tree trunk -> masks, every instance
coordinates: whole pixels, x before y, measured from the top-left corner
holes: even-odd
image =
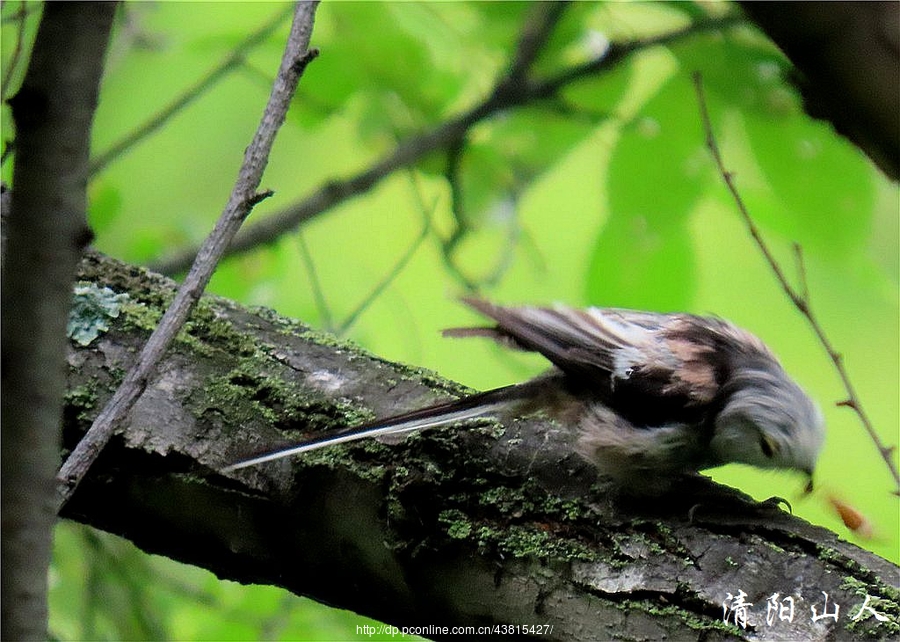
[[[24,79],[16,94],[8,100],[15,125],[15,162],[12,194],[4,189],[2,221],[2,313],[2,453],[0,457],[2,528],[0,599],[0,638],[7,640],[43,640],[47,638],[47,577],[55,519],[53,478],[58,464],[62,399],[65,383],[66,342],[64,334],[74,278],[82,250],[93,236],[86,223],[86,187],[92,125],[116,3],[45,3]]]
[[[794,78],[803,96],[806,111],[814,117],[830,121],[837,131],[860,148],[892,179],[900,181],[900,42],[900,5],[896,2],[748,2],[740,2],[744,10],[787,55],[798,71]]]
[[[473,422],[465,429],[436,429],[394,445],[368,441],[222,475],[216,470],[233,460],[312,431],[339,427],[466,392],[432,373],[389,362],[266,310],[247,310],[225,300],[206,297],[117,437],[111,442],[63,512],[65,516],[126,537],[146,550],[210,569],[225,579],[274,585],[399,626],[432,626],[420,633],[435,640],[451,636],[436,626],[492,626],[557,640],[778,638],[805,639],[888,637],[896,633],[898,576],[896,566],[776,507],[755,504],[744,495],[703,478],[689,480],[669,497],[637,500],[615,495],[571,450],[569,431],[539,418]],[[70,449],[119,381],[174,288],[169,280],[94,254],[83,261],[82,278],[130,297],[120,313],[90,346],[71,349],[65,435]],[[884,624],[861,607],[867,605],[892,618]],[[89,314],[80,314],[81,327],[95,327]],[[838,619],[811,619],[832,612],[839,605]]]

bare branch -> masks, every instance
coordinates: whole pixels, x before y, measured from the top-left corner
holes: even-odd
[[[886,446],[882,443],[861,403],[850,378],[844,367],[842,357],[833,345],[810,307],[805,275],[799,246],[795,246],[800,270],[801,288],[800,292],[788,282],[783,270],[767,245],[744,203],[735,184],[734,175],[726,169],[714,135],[708,111],[700,73],[696,72],[693,77],[700,108],[700,113],[706,137],[706,144],[714,160],[716,167],[732,197],[743,220],[756,244],[787,296],[808,321],[815,334],[831,359],[847,393],[847,399],[837,404],[852,408],[875,445],[894,478],[896,485],[895,494],[900,494],[900,475],[892,459],[894,448]]]
[[[795,242],[793,246],[800,290],[799,291],[801,299],[809,306],[809,299],[810,295],[807,281],[805,264],[803,256],[803,250],[800,244]]]
[[[283,234],[315,217],[336,205],[366,192],[398,169],[412,165],[431,152],[448,147],[463,137],[472,126],[500,112],[543,100],[555,99],[558,92],[575,81],[610,70],[633,54],[651,47],[666,45],[703,32],[727,28],[740,22],[739,18],[730,16],[693,23],[684,28],[656,36],[612,45],[608,51],[596,59],[563,71],[545,80],[510,85],[504,76],[497,84],[514,88],[499,93],[495,88],[484,101],[464,113],[425,133],[402,142],[384,158],[351,178],[327,182],[302,201],[265,217],[241,231],[227,251],[230,256],[276,240]],[[185,270],[197,252],[197,247],[189,247],[168,257],[151,263],[148,268],[166,274],[176,274]]]
[[[422,194],[421,186],[414,172],[411,168],[408,172],[415,193],[417,204],[422,214],[423,221],[421,230],[405,252],[388,273],[381,279],[364,299],[347,317],[337,330],[336,335],[341,336],[345,335],[366,309],[375,301],[403,270],[430,233],[432,228],[432,219],[436,203],[426,207]]]
[[[145,345],[138,360],[110,401],[94,422],[91,428],[66,461],[58,474],[58,487],[60,506],[67,501],[122,419],[126,416],[156,370],[156,366],[197,303],[223,253],[256,202],[269,194],[257,192],[276,135],[284,120],[303,68],[316,53],[309,45],[317,2],[298,2],[295,8],[294,19],[281,64],[259,126],[245,154],[239,175],[228,202],[214,229],[204,242],[190,271],[160,323]]]
[[[446,164],[444,175],[450,190],[450,210],[454,223],[454,227],[450,235],[441,239],[441,255],[444,262],[451,275],[457,279],[467,291],[472,292],[477,290],[477,284],[461,271],[456,264],[454,256],[457,247],[470,231],[467,214],[465,208],[464,190],[461,181],[461,164],[467,141],[465,135],[448,146]]]
[[[305,266],[309,280],[312,297],[319,312],[323,329],[329,332],[334,332],[334,320],[317,271],[313,257],[303,234],[303,230],[299,230],[296,238],[301,260]]]

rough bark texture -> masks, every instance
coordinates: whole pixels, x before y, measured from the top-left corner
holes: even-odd
[[[246,310],[224,300],[205,298],[117,438],[112,440],[66,508],[64,516],[122,535],[146,550],[205,567],[228,579],[272,584],[397,625],[550,625],[538,637],[562,640],[635,639],[888,639],[898,633],[898,567],[778,509],[754,504],[738,492],[701,479],[687,481],[672,496],[656,499],[633,499],[613,494],[570,450],[567,430],[534,417],[501,424],[486,420],[463,429],[438,429],[393,445],[371,442],[333,448],[224,476],[216,470],[232,460],[309,431],[332,428],[414,407],[464,390],[432,374],[389,362],[264,310]],[[65,435],[70,448],[117,383],[173,290],[170,281],[93,254],[83,262],[83,278],[131,297],[109,329],[88,346],[71,349]],[[767,600],[775,592],[795,599],[794,619],[766,623]],[[741,590],[752,605],[746,629],[735,625],[735,614],[723,609]],[[892,619],[851,621],[868,594],[869,604]],[[830,612],[840,604],[839,619],[811,620],[811,606],[822,615],[825,591]],[[427,637],[448,637],[432,629]]]
[[[65,381],[65,327],[75,273],[82,250],[91,237],[85,218],[86,188],[90,138],[106,47],[116,5],[112,3],[48,3],[44,8],[25,78],[16,95],[9,100],[16,129],[13,192],[4,200],[4,228],[2,290],[2,456],[0,462],[2,481],[2,582],[1,637],[6,640],[47,639],[47,575],[55,514],[52,483],[59,462],[60,418]]]
[[[800,72],[797,79],[809,114],[832,122],[836,130],[861,148],[891,179],[900,180],[900,3],[893,2],[741,2],[743,8],[783,50]]]

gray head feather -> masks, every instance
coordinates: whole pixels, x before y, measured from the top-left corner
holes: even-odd
[[[719,463],[738,462],[766,468],[793,468],[812,475],[820,451],[824,442],[824,422],[820,410],[801,388],[790,378],[776,362],[769,361],[735,369],[727,385],[730,392],[722,410],[716,418],[711,448]]]

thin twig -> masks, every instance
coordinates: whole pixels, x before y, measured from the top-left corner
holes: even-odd
[[[239,175],[224,211],[199,251],[197,258],[170,306],[144,347],[136,363],[81,441],[64,464],[57,477],[60,508],[67,501],[116,428],[127,415],[155,372],[158,363],[195,306],[230,242],[256,202],[267,194],[257,192],[276,135],[284,120],[303,68],[318,52],[309,46],[317,2],[297,2],[294,18],[281,64],[259,126],[245,153]]]
[[[18,21],[18,26],[16,38],[16,43],[7,69],[0,86],[0,102],[5,102],[9,93],[11,85],[10,84],[23,48],[24,33],[29,10],[24,0],[21,1],[20,8],[13,15],[8,18],[4,17],[3,23]],[[4,146],[2,153],[0,153],[0,166],[4,165],[15,149],[15,139],[3,140]]]
[[[461,175],[462,162],[468,143],[467,137],[462,135],[448,145],[445,175],[451,194],[451,211],[455,224],[454,231],[441,243],[441,254],[446,267],[468,292],[474,292],[484,285],[490,285],[502,276],[512,257],[517,226],[510,225],[510,242],[488,277],[477,281],[467,276],[457,263],[455,257],[456,249],[472,230],[466,210]],[[523,28],[506,75],[497,83],[490,100],[499,104],[517,101],[516,96],[525,91],[529,83],[528,73],[544,48],[568,4],[567,2],[535,4]]]
[[[525,82],[532,66],[539,56],[568,5],[568,2],[555,2],[553,3],[536,3],[531,9],[531,13],[524,26],[520,35],[514,55],[505,79],[507,84],[520,84]]]
[[[23,3],[24,7],[16,10],[16,13],[0,18],[0,24],[5,25],[20,20],[20,12],[23,13],[25,18],[34,13],[40,13],[42,6],[37,4],[27,5],[24,1]]]
[[[350,314],[336,331],[337,336],[343,336],[352,326],[366,309],[379,297],[404,269],[427,237],[432,228],[432,218],[437,202],[432,203],[431,207],[426,207],[421,192],[421,188],[413,170],[409,169],[410,178],[413,185],[419,208],[423,216],[423,224],[420,232],[394,266],[370,292],[365,298]]]
[[[319,312],[323,329],[330,332],[334,332],[334,321],[313,259],[302,230],[299,230],[296,238],[302,262],[306,268],[314,301]]]
[[[796,242],[793,245],[796,266],[801,298],[809,305],[809,296],[810,298],[802,246]]]
[[[474,292],[478,289],[477,284],[461,271],[454,259],[456,248],[461,243],[471,230],[465,208],[465,191],[462,186],[461,175],[461,164],[467,142],[467,137],[464,136],[448,145],[446,165],[444,175],[450,190],[450,209],[454,222],[454,228],[450,235],[441,240],[441,255],[447,269],[462,285],[469,292]]]
[[[758,228],[749,213],[736,187],[733,174],[726,169],[714,135],[705,97],[701,73],[695,72],[693,76],[706,142],[718,171],[731,195],[743,220],[756,244],[787,296],[808,321],[815,334],[831,359],[847,393],[847,399],[837,404],[853,408],[894,478],[897,487],[893,493],[900,495],[900,475],[892,459],[894,448],[886,446],[882,443],[862,405],[849,376],[844,367],[842,356],[833,346],[811,308],[806,283],[806,278],[799,246],[794,245],[800,268],[801,290],[799,291],[788,282],[782,269],[762,237]]]
[[[272,242],[285,233],[321,214],[336,205],[368,191],[398,169],[409,166],[438,149],[445,148],[465,135],[472,126],[500,112],[541,100],[555,99],[560,91],[576,81],[610,70],[633,54],[657,46],[667,45],[703,32],[727,28],[740,23],[742,19],[734,16],[699,21],[678,30],[642,39],[614,44],[598,58],[562,71],[545,80],[508,86],[517,89],[499,92],[495,89],[487,99],[469,110],[425,133],[408,139],[396,146],[392,152],[366,169],[348,179],[328,181],[303,200],[265,217],[241,231],[227,251],[229,256]],[[191,263],[197,251],[197,247],[188,247],[160,260],[152,262],[148,267],[164,274],[177,274],[183,272]],[[502,78],[497,85],[506,82]]]
[[[214,86],[221,79],[229,73],[242,66],[249,51],[267,40],[272,33],[278,28],[291,12],[289,8],[278,13],[272,20],[250,35],[242,42],[216,67],[197,83],[156,114],[92,160],[89,175],[94,176],[112,162],[165,125],[168,121]]]
[[[465,274],[455,257],[457,248],[473,230],[468,220],[464,205],[464,190],[461,184],[460,166],[466,140],[462,139],[449,148],[445,177],[450,188],[451,200],[451,210],[455,223],[454,231],[446,238],[441,240],[441,256],[448,271],[461,285],[467,292],[476,292],[483,288],[495,285],[503,276],[514,258],[516,245],[521,231],[516,219],[517,197],[512,195],[512,211],[507,228],[507,242],[504,246],[503,251],[496,263],[484,276],[474,279]]]

